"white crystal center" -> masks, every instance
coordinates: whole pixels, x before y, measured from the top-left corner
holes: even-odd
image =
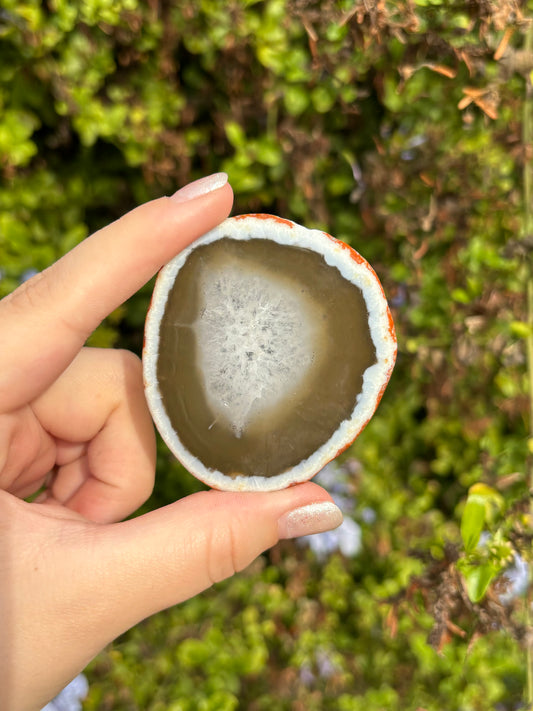
[[[317,326],[316,309],[304,285],[279,276],[261,267],[251,269],[232,260],[210,266],[205,264],[199,280],[200,299],[200,314],[193,326],[196,337],[197,358],[208,404],[214,414],[214,422],[222,421],[233,430],[235,436],[241,437],[246,428],[290,405],[297,397],[317,360],[317,349],[321,328]]]

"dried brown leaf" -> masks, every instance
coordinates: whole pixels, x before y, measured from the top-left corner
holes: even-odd
[[[426,67],[431,70],[446,77],[451,79],[455,78],[457,74],[456,70],[441,64],[426,63],[421,66]]]
[[[462,98],[458,104],[458,110],[462,110],[469,106],[472,102],[472,98],[467,96],[466,96]]]
[[[490,118],[494,120],[498,119],[498,113],[496,107],[487,101],[478,99],[473,102]]]
[[[505,31],[501,40],[494,54],[494,59],[497,61],[503,56],[511,38],[515,31],[513,27],[508,27]]]
[[[387,615],[385,623],[389,631],[391,639],[393,639],[396,637],[398,629],[398,622],[397,611],[395,606],[391,606]]]

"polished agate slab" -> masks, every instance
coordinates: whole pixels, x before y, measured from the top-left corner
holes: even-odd
[[[288,484],[292,472],[312,461],[320,450],[322,458],[337,454],[325,450],[337,441],[337,431],[348,428],[359,408],[365,420],[357,425],[360,430],[377,404],[377,389],[384,371],[383,346],[373,334],[365,289],[344,276],[338,267],[306,241],[286,244],[264,237],[265,229],[245,233],[229,219],[210,237],[199,241],[176,259],[171,271],[159,278],[147,326],[145,354],[145,376],[148,402],[159,430],[175,454],[198,477],[219,488],[262,488],[261,481],[270,480],[269,489]],[[375,400],[367,417],[368,408],[361,400],[365,386]],[[388,349],[388,368],[395,361]]]
[[[228,474],[273,476],[303,461],[332,435],[340,421],[350,416],[361,388],[363,371],[377,360],[368,329],[368,316],[361,291],[326,264],[322,256],[308,250],[259,239],[239,241],[226,238],[194,250],[182,269],[171,291],[161,323],[159,359],[157,373],[163,404],[184,445],[206,465]]]

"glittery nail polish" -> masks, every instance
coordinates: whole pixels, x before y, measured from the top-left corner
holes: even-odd
[[[336,528],[343,522],[343,516],[341,511],[333,502],[325,501],[302,506],[284,514],[278,521],[279,538],[286,539],[322,532]]]
[[[170,199],[178,203],[182,203],[200,197],[216,190],[222,187],[228,182],[228,178],[227,174],[223,172],[219,172],[199,179],[186,185],[173,194]]]

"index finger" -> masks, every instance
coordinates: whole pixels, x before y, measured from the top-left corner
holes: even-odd
[[[231,210],[233,195],[225,174],[219,173],[190,184],[170,198],[165,197],[146,203],[89,237],[46,270],[32,278],[0,302],[0,325],[4,347],[0,351],[0,407],[5,413],[29,402],[47,388],[69,364],[102,319],[140,288],[165,263],[190,243],[225,219]]]

